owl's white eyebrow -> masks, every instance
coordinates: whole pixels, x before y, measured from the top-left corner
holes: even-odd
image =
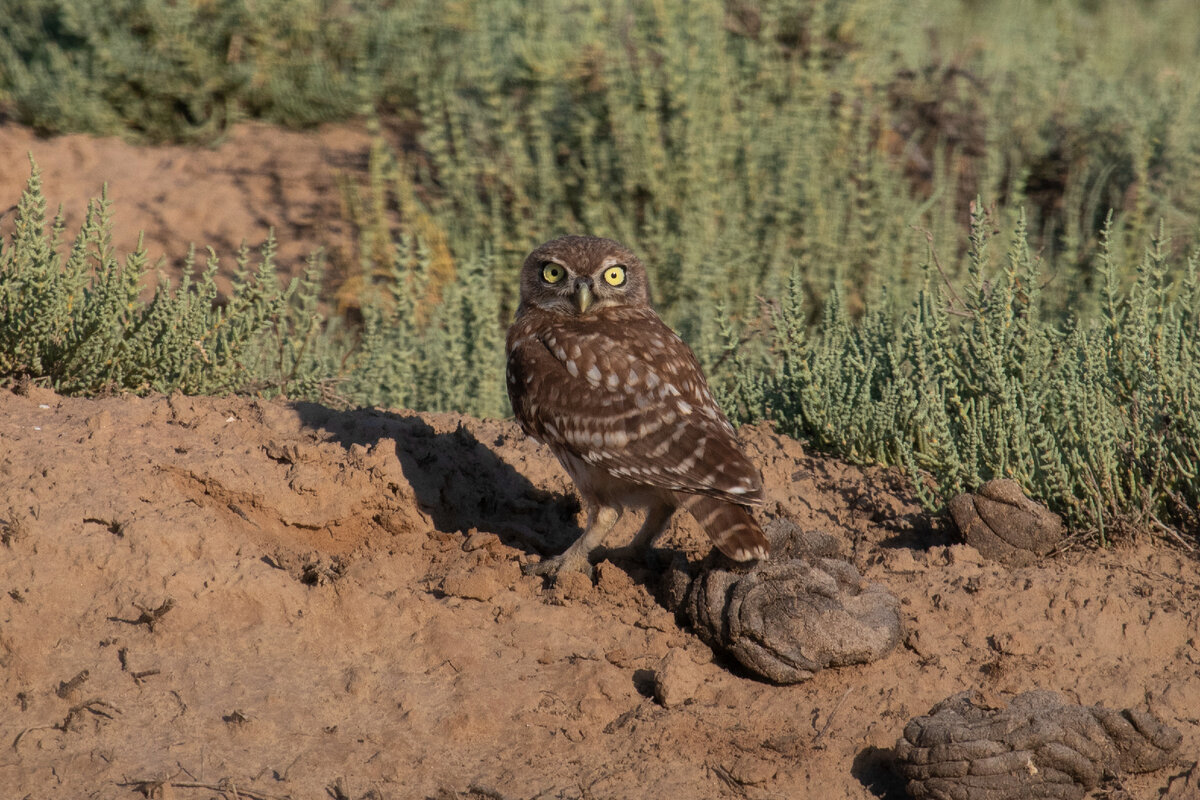
[[[601,269],[606,269],[611,266],[618,265],[625,265],[625,260],[615,256],[607,256],[602,262]]]

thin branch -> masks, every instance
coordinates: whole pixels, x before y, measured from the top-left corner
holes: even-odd
[[[168,599],[156,608],[150,608],[137,603],[132,604],[141,612],[139,617],[135,619],[127,619],[108,616],[109,621],[121,622],[126,624],[137,625],[146,624],[150,632],[154,632],[156,624],[174,607],[173,597]]]
[[[968,309],[967,305],[958,294],[942,265],[936,251],[933,234],[929,230],[913,225],[911,228],[915,231],[924,235],[926,239],[934,264],[941,276],[954,300],[965,309]],[[964,312],[950,312],[962,315]],[[968,312],[964,316],[974,316]]]
[[[1164,533],[1166,534],[1176,542],[1190,552],[1195,552],[1195,547],[1184,539],[1179,532],[1163,523],[1155,518],[1151,517],[1151,523]]]
[[[813,739],[812,744],[815,746],[827,732],[835,716],[844,702],[851,693],[854,687],[849,687],[843,694],[831,711],[821,729]]]
[[[134,780],[122,782],[116,785],[130,788],[148,798],[161,796],[163,788],[198,789],[218,793],[234,800],[245,798],[249,800],[288,800],[288,796],[268,794],[263,792],[238,787],[231,779],[226,778],[214,784],[190,781]]]

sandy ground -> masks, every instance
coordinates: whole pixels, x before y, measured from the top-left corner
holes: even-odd
[[[1010,569],[988,563],[905,497],[893,475],[811,455],[766,427],[744,428],[740,435],[764,473],[773,512],[836,535],[868,579],[885,585],[901,599],[907,642],[875,664],[826,671],[804,684],[781,688],[758,681],[704,646],[656,599],[657,577],[617,547],[600,563],[597,582],[571,581],[554,590],[520,572],[522,562],[561,549],[578,531],[578,502],[553,458],[508,422],[375,410],[335,412],[316,405],[237,398],[65,398],[35,387],[27,397],[0,392],[0,697],[0,785],[14,798],[234,797],[317,798],[587,797],[902,798],[905,792],[887,765],[905,722],[953,692],[974,688],[995,699],[1033,688],[1057,689],[1076,702],[1148,707],[1183,732],[1185,756],[1200,754],[1200,600],[1197,563],[1176,549],[1148,541],[1105,552],[1080,548],[1036,566]],[[1126,779],[1099,797],[1156,798],[1179,769]],[[708,548],[689,521],[679,520],[661,545],[699,559]],[[653,700],[650,684],[668,661],[679,684],[670,708]],[[613,536],[615,547],[632,534],[632,520]]]
[[[113,137],[100,138],[77,134],[45,139],[16,124],[0,125],[0,234],[12,231],[12,212],[30,176],[30,155],[39,166],[50,217],[61,204],[69,233],[74,235],[85,216],[89,199],[100,197],[105,188],[112,204],[115,247],[120,255],[133,251],[141,234],[150,262],[178,275],[191,246],[195,245],[197,266],[206,262],[208,246],[219,256],[223,279],[232,273],[238,248],[244,243],[256,253],[272,229],[278,242],[277,267],[282,276],[300,275],[309,256],[320,247],[334,266],[357,264],[354,229],[345,201],[348,186],[365,192],[370,138],[362,124],[329,125],[312,132],[287,131],[256,122],[235,126],[221,142],[210,148],[176,145],[136,146]]]

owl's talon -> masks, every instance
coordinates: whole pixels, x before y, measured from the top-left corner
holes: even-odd
[[[552,583],[556,583],[561,575],[570,572],[581,572],[589,578],[594,580],[594,566],[585,558],[568,558],[568,553],[549,558],[534,563],[523,564],[522,570],[525,575],[537,575],[549,578]]]

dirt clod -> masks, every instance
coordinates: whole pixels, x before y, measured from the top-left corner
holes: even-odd
[[[562,572],[557,576],[549,590],[549,594],[554,603],[564,603],[581,601],[590,597],[595,590],[592,578],[584,573],[577,571]]]
[[[933,707],[928,715],[910,721],[896,747],[899,770],[908,781],[907,789],[912,798],[954,798],[964,800],[1035,800],[1045,798],[1075,800],[1100,785],[1103,779],[1129,772],[1146,773],[1171,764],[1183,738],[1179,731],[1168,726],[1147,711],[1135,709],[1117,711],[1103,707],[1070,704],[1054,691],[1031,691],[1016,696],[1005,708],[991,708],[974,701],[968,691],[952,696]]]
[[[441,591],[448,595],[480,601],[489,601],[503,588],[496,576],[489,571],[461,569],[446,575],[441,584]]]
[[[653,684],[654,698],[666,708],[682,705],[694,699],[697,692],[703,682],[703,672],[682,650],[672,650],[661,661],[654,673]]]
[[[851,562],[821,555],[837,552],[836,540],[824,533],[808,532],[785,520],[777,520],[765,528],[775,556],[748,569],[725,565],[714,557],[691,583],[682,609],[704,642],[727,652],[752,671],[778,684],[803,682],[824,668],[872,662],[892,650],[902,637],[898,599],[880,585],[865,581]]]
[[[1051,552],[1063,538],[1064,531],[1060,517],[1024,495],[1017,483],[1009,479],[995,479],[982,485],[976,493],[959,495],[950,501],[948,510],[967,542],[987,558],[1013,565],[1030,564]]]

